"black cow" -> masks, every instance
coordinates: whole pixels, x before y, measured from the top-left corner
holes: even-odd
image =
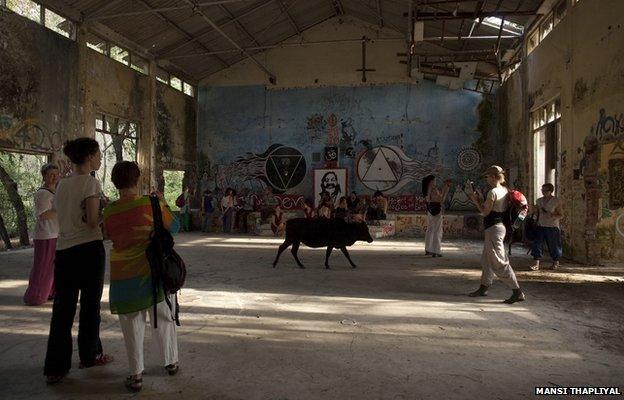
[[[361,240],[370,243],[373,241],[365,222],[357,222],[348,223],[341,219],[325,219],[323,218],[315,219],[298,218],[287,221],[286,226],[285,241],[279,248],[273,266],[275,268],[282,252],[292,245],[291,251],[299,267],[304,268],[297,255],[300,243],[312,248],[327,247],[325,262],[325,267],[329,270],[328,260],[333,249],[337,248],[341,250],[353,268],[356,268],[350,257],[346,247],[353,245],[356,241]]]

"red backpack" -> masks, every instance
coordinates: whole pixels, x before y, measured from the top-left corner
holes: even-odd
[[[509,195],[510,203],[514,213],[524,213],[526,216],[526,212],[528,212],[528,202],[525,196],[518,190],[513,189],[509,191]]]

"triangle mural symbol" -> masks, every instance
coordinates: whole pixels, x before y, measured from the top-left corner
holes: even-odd
[[[299,155],[277,155],[273,156],[269,156],[272,165],[282,185],[280,189],[284,190],[288,189],[290,184],[297,169],[302,160],[303,156]]]
[[[372,182],[397,182],[398,178],[389,164],[386,156],[382,148],[378,148],[376,152],[375,156],[361,181]]]

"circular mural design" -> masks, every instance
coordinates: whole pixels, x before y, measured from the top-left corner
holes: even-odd
[[[472,171],[478,168],[481,162],[481,155],[476,149],[472,148],[465,148],[459,151],[457,158],[457,163],[459,168],[463,171]]]
[[[303,180],[306,174],[306,162],[302,153],[298,150],[294,148],[286,146],[279,146],[272,150],[268,155],[265,166],[265,175],[268,182],[276,191],[283,192],[300,184]]]
[[[390,147],[382,146],[367,150],[359,159],[357,165],[357,170],[358,176],[363,185],[372,190],[386,191],[396,186],[399,182],[403,173],[403,163],[399,154]]]

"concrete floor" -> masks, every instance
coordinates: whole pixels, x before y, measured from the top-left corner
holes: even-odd
[[[511,293],[498,282],[487,297],[473,300],[464,295],[478,286],[480,243],[465,241],[446,243],[444,259],[424,258],[422,240],[383,240],[354,246],[350,252],[359,269],[351,270],[340,252],[333,253],[330,272],[322,268],[324,250],[300,249],[300,256],[307,269],[297,269],[290,253],[284,253],[277,269],[270,268],[279,240],[273,238],[188,234],[177,236],[178,248],[189,268],[187,284],[181,295],[182,325],[179,331],[181,373],[169,378],[148,353],[142,398],[229,399],[495,399],[531,398],[535,386],[624,386],[624,266],[593,268],[567,264],[560,272],[527,272],[530,259],[523,255],[512,258],[528,301],[510,306],[500,302]],[[121,384],[128,368],[118,319],[109,313],[106,287],[102,318],[102,339],[106,351],[117,358],[110,366],[78,371],[76,353],[71,373],[60,386],[46,387],[42,370],[52,304],[28,308],[21,303],[30,270],[32,249],[0,253],[0,349],[3,398],[94,399],[132,397]]]

